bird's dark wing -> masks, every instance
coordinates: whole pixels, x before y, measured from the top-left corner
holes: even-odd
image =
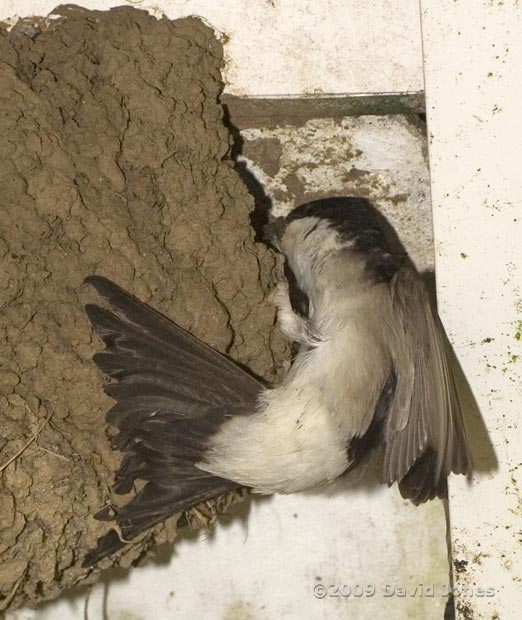
[[[111,380],[105,387],[106,393],[117,401],[107,415],[107,420],[120,430],[112,442],[113,448],[124,451],[124,457],[115,477],[115,492],[128,493],[137,479],[147,481],[143,490],[113,516],[111,511],[105,510],[96,516],[101,519],[115,520],[124,539],[130,539],[169,516],[238,487],[236,483],[212,475],[196,467],[206,449],[207,441],[217,430],[227,416],[252,413],[262,384],[237,365],[107,279],[94,276],[86,279],[109,304],[111,310],[95,305],[86,305],[86,312],[95,330],[106,344],[106,349],[94,355],[94,361]],[[85,564],[90,565],[124,545],[114,530],[98,541],[98,546],[86,557]]]
[[[399,270],[390,283],[391,309],[386,328],[397,379],[395,394],[390,409],[385,434],[386,443],[383,476],[388,485],[397,481],[402,495],[417,504],[437,496],[443,496],[446,491],[446,480],[450,472],[466,473],[471,465],[464,423],[455,380],[448,356],[446,340],[440,320],[431,305],[425,286],[415,271]]]

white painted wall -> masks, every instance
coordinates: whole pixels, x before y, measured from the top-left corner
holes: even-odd
[[[248,516],[218,527],[213,537],[178,540],[172,560],[133,569],[118,577],[109,573],[103,582],[94,587],[88,602],[88,618],[118,620],[327,620],[387,618],[385,620],[442,620],[445,599],[441,596],[447,589],[444,577],[432,566],[433,556],[440,559],[444,539],[439,503],[417,509],[410,505],[401,507],[394,493],[370,493],[366,491],[339,493],[333,497],[297,495],[258,500],[252,503]],[[24,610],[7,615],[6,620],[77,620],[82,617],[86,599],[84,590],[75,595],[62,598],[37,610]],[[434,584],[435,596],[397,596],[397,590],[386,589],[388,583],[412,590],[421,582]],[[349,588],[363,587],[364,596],[334,596],[332,585],[339,586],[346,595]],[[432,524],[439,539],[432,538],[428,527],[418,527],[419,521]],[[325,599],[313,595],[315,587],[328,588]],[[398,519],[397,513],[402,507],[402,517]]]
[[[468,563],[456,575],[456,588],[465,591],[459,598],[458,617],[462,620],[516,620],[522,615],[522,444],[521,440],[522,388],[522,119],[520,104],[522,97],[522,7],[517,0],[422,0],[422,18],[433,203],[439,307],[449,334],[490,433],[499,464],[497,471],[484,471],[474,476],[472,486],[459,479],[452,480],[450,500],[454,559]],[[490,463],[484,450],[476,461],[480,469],[489,469]],[[494,588],[494,596],[482,596],[479,587]]]
[[[158,16],[164,13],[171,19],[191,15],[201,16],[220,33],[225,35],[226,68],[224,73],[227,93],[246,96],[315,95],[323,94],[421,91],[423,87],[418,0],[265,0],[93,0],[76,0],[76,4],[95,9],[104,9],[124,4],[146,9]],[[0,5],[0,20],[15,16],[48,15],[60,0],[1,0]]]

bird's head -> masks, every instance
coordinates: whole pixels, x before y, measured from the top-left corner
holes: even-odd
[[[397,252],[392,252],[386,221],[367,199],[356,197],[335,197],[316,200],[300,205],[284,218],[277,218],[270,225],[268,232],[271,242],[283,253],[301,288],[310,295],[317,285],[351,286],[357,283],[378,282],[388,281],[399,268],[400,262]]]

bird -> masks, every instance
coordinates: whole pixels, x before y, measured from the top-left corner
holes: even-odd
[[[108,378],[104,391],[116,401],[105,419],[118,429],[111,447],[124,453],[115,477],[114,492],[128,494],[140,480],[142,487],[123,508],[104,507],[95,517],[115,524],[85,556],[84,566],[92,566],[156,524],[228,492],[245,488],[261,494],[295,493],[325,485],[363,470],[381,453],[380,480],[389,487],[396,483],[402,497],[417,505],[446,494],[449,474],[468,474],[471,464],[468,438],[444,330],[421,277],[392,239],[389,223],[365,197],[341,196],[308,201],[268,224],[266,234],[284,260],[284,269],[271,295],[282,332],[298,348],[288,372],[278,385],[270,387],[226,356],[219,353],[105,277],[97,275],[86,278],[109,307],[87,304],[86,315],[107,348],[93,356],[94,362]]]

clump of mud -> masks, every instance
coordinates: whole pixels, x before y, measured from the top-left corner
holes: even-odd
[[[249,217],[254,205],[229,158],[230,141],[220,104],[222,51],[211,30],[196,19],[159,20],[129,7],[95,13],[74,7],[61,7],[61,17],[37,26],[21,22],[10,31],[0,27],[0,302],[0,403],[2,432],[0,442],[0,608],[14,607],[53,597],[88,576],[80,566],[84,553],[108,527],[91,516],[107,502],[119,500],[111,494],[112,475],[121,455],[110,450],[104,416],[112,401],[102,393],[102,378],[90,358],[100,346],[85,317],[83,304],[97,297],[82,281],[88,274],[104,274],[157,308],[205,341],[270,380],[286,355],[286,346],[274,326],[274,310],[265,300],[275,261],[267,249],[255,243]],[[156,543],[173,538],[176,526],[169,522],[129,549],[119,562],[127,565]],[[228,504],[226,497],[213,508]]]

